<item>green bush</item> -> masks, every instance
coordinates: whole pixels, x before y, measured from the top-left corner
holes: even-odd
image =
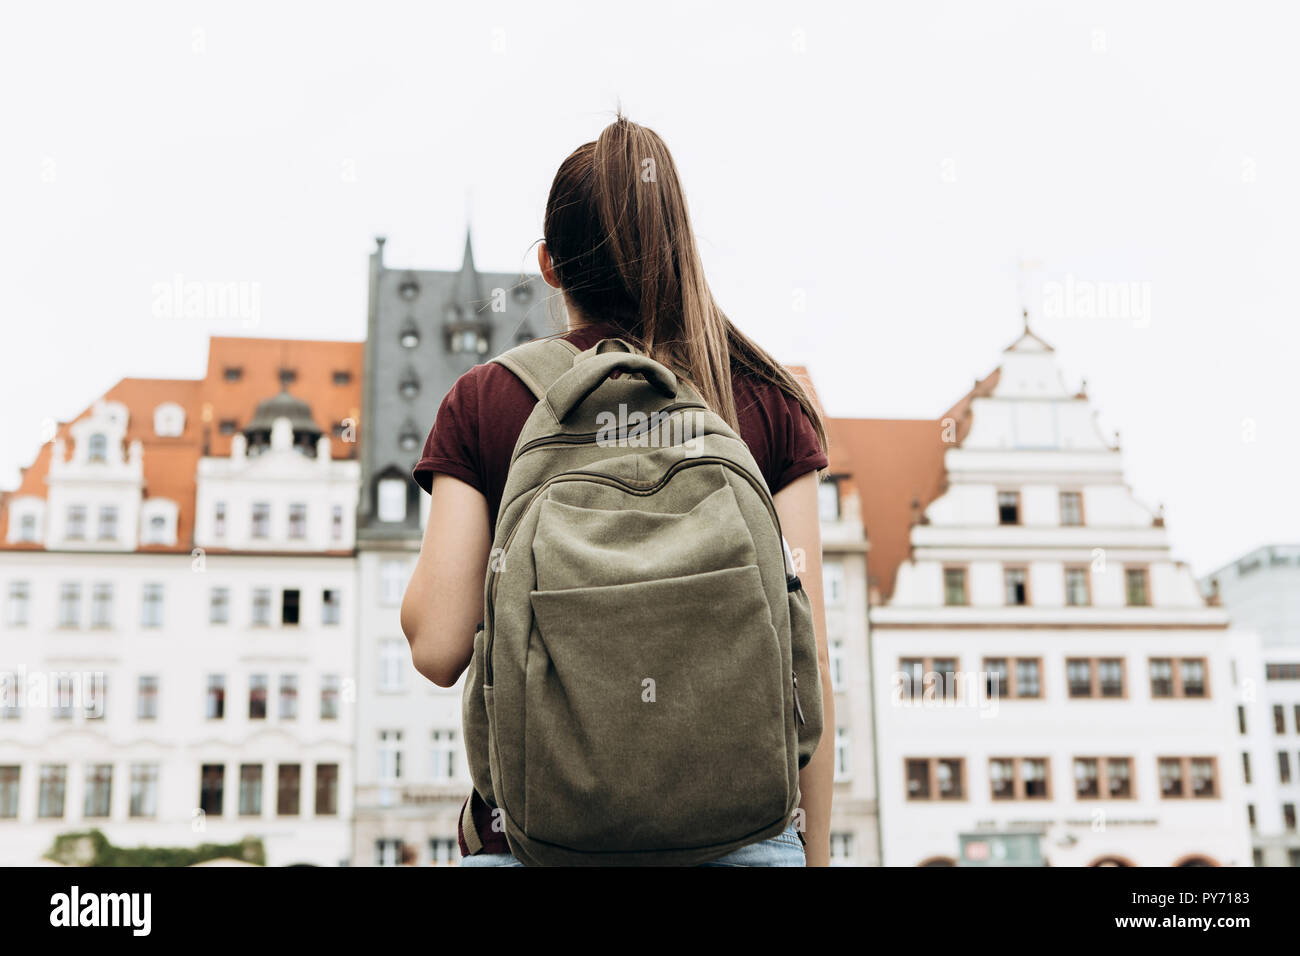
[[[58,835],[46,858],[68,865],[104,867],[121,866],[150,867],[181,867],[221,858],[232,858],[258,865],[265,866],[265,851],[260,839],[248,836],[238,843],[226,844],[205,843],[194,847],[115,847],[101,831],[95,829],[87,831]]]

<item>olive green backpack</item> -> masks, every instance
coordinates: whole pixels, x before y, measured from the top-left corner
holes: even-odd
[[[476,636],[463,699],[464,729],[472,781],[517,858],[526,865],[693,865],[778,834],[791,822],[799,801],[798,774],[817,746],[822,727],[821,693],[809,598],[794,575],[767,485],[745,442],[669,369],[612,338],[584,352],[558,337],[523,344],[495,359],[528,386],[538,400],[515,446],[500,508],[485,589],[485,621]],[[472,852],[481,847],[467,812],[463,830]]]

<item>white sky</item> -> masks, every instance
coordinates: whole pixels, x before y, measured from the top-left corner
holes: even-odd
[[[28,4],[7,8],[0,34],[0,300],[4,325],[0,358],[0,486],[11,487],[36,452],[44,418],[68,419],[123,376],[199,377],[209,333],[359,339],[365,334],[366,258],[376,234],[387,234],[389,262],[431,269],[458,266],[469,205],[480,269],[531,269],[546,193],[559,161],[608,122],[616,103],[665,137],[683,174],[711,285],[729,315],[785,361],[807,364],[832,415],[933,418],[994,365],[1019,328],[1022,301],[1037,315],[1033,328],[1056,346],[1071,385],[1084,375],[1106,431],[1121,429],[1130,483],[1145,503],[1164,502],[1176,552],[1202,574],[1262,543],[1300,540],[1295,403],[1300,186],[1298,15],[1281,3],[947,3],[834,4],[224,3]],[[185,280],[259,283],[261,317],[253,330],[232,321],[153,317],[153,286]],[[1151,296],[1149,318],[1044,317],[1044,283],[1063,279],[1138,284]]]

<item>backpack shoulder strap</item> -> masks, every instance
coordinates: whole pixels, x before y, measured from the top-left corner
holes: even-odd
[[[555,381],[572,367],[579,350],[568,340],[559,337],[539,339],[519,345],[491,359],[509,370],[526,385],[538,401],[543,400],[549,388]]]

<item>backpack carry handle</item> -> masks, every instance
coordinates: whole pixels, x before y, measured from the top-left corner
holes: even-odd
[[[609,351],[591,355],[576,363],[551,386],[546,395],[546,401],[557,422],[561,422],[615,371],[631,372],[644,376],[647,382],[667,397],[675,397],[677,393],[677,380],[675,375],[661,364],[641,354],[617,351]]]

